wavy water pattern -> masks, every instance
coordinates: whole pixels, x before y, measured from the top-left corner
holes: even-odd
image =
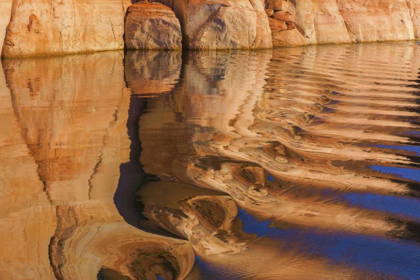
[[[318,46],[260,51],[204,52],[116,52],[75,56],[2,61],[4,76],[0,75],[0,164],[0,201],[3,206],[0,217],[0,279],[189,279],[312,279],[419,279],[420,269],[420,46],[412,42],[358,45]]]

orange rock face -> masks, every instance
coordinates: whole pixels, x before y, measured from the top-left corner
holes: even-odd
[[[29,1],[21,0],[7,1],[1,0],[0,5],[0,40],[6,27],[5,22],[8,22],[2,55],[6,57],[32,56],[58,54],[120,49],[124,47],[123,35],[124,31],[124,18],[127,7],[131,4],[130,0],[114,0],[104,1],[96,0],[87,2],[83,1],[53,1],[45,0]],[[13,1],[13,10],[10,15],[10,7]],[[11,16],[10,23],[7,18]],[[3,6],[9,9],[3,10]]]

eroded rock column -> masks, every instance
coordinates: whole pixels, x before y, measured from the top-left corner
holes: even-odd
[[[182,49],[182,34],[180,24],[173,11],[168,7],[159,3],[150,3],[147,1],[141,1],[129,7],[126,20],[125,33],[126,48],[131,49],[148,50],[161,49],[173,50]]]

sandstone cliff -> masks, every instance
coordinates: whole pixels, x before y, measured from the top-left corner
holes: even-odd
[[[131,16],[127,45],[131,48],[152,49],[175,49],[180,47],[180,25],[183,39],[183,47],[190,49],[257,49],[284,46],[295,46],[313,44],[372,42],[402,40],[412,40],[420,37],[420,0],[235,0],[217,0],[211,2],[202,0],[150,0],[150,2],[159,2],[173,10],[163,8],[164,13],[144,13],[138,9],[135,14],[140,15],[141,19]],[[129,5],[139,1],[133,0],[95,0],[89,3],[78,0],[67,1],[27,0],[0,0],[0,41],[5,36],[2,55],[8,57],[45,55],[119,49],[124,48],[124,29],[126,12]],[[159,28],[169,24],[172,28],[163,28],[169,32],[164,36]],[[148,29],[142,26],[140,34],[135,28],[143,23],[147,23]],[[136,33],[140,37],[133,40],[132,34]],[[164,15],[162,19],[157,18],[160,14]],[[151,36],[141,36],[142,32]]]

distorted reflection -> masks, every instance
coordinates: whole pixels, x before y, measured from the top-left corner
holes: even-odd
[[[6,279],[360,279],[415,279],[419,276],[420,250],[420,166],[419,87],[420,49],[415,43],[320,46],[252,52],[241,51],[221,52],[116,52],[43,59],[3,60],[5,80],[0,76],[1,119],[0,152],[1,161],[0,180],[2,211],[0,233],[2,245],[0,272]]]

